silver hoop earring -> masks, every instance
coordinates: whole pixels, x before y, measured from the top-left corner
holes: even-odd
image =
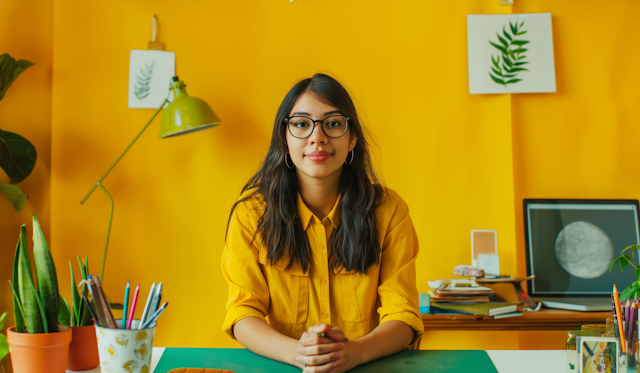
[[[350,152],[351,154],[351,159],[347,164],[347,162],[346,158],[344,163],[347,165],[351,165],[353,161],[354,155],[353,147]]]
[[[295,168],[295,165],[289,166],[289,164],[287,160],[287,156],[290,154],[286,153],[288,154],[285,154],[285,163],[287,167],[287,168],[291,169]]]

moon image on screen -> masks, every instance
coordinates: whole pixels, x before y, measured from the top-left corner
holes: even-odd
[[[556,257],[562,267],[573,276],[585,279],[591,279],[596,278],[606,273],[614,257],[614,250],[611,241],[605,232],[595,225],[584,221],[575,221],[565,226],[558,235],[555,244],[555,251]]]

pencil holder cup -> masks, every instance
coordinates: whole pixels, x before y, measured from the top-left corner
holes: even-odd
[[[95,325],[100,364],[100,369],[102,373],[126,372],[133,373],[151,373],[150,365],[155,331],[155,322],[148,328],[138,330],[139,320],[132,320],[131,329],[113,329],[96,326]],[[116,320],[118,327],[121,327],[122,320]]]

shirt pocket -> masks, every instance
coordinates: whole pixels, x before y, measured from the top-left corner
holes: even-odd
[[[266,264],[266,257],[260,256],[259,262],[263,264],[264,274],[268,284],[270,296],[269,319],[275,321],[280,324],[301,324],[307,321],[309,298],[309,272],[304,273],[300,265],[296,263],[286,270],[289,259],[284,258],[274,265],[270,266]]]
[[[334,268],[334,285],[339,294],[338,298],[342,319],[348,322],[362,322],[363,320],[359,306],[359,301],[356,289],[355,278],[356,275],[354,271],[347,271],[343,268]]]

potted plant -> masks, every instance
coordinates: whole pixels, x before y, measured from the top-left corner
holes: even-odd
[[[632,263],[631,259],[636,254],[634,254],[636,250],[640,249],[640,245],[631,245],[624,249],[621,253],[622,255],[617,258],[612,262],[609,272],[611,271],[616,263],[619,263],[621,272],[629,265],[634,268],[636,276],[638,277],[638,280],[633,282],[619,294],[620,301],[626,300],[628,298],[635,295],[636,293],[640,293],[640,266],[637,266]],[[624,254],[628,249],[631,253],[631,257],[629,254]]]
[[[82,296],[89,298],[89,291],[87,285],[84,281],[88,279],[88,259],[81,260],[77,257],[82,280],[82,295],[78,293],[74,273],[71,262],[69,261],[71,280],[72,303],[71,308],[66,299],[61,298],[60,311],[58,317],[60,324],[71,327],[72,333],[72,340],[69,349],[69,355],[67,363],[67,370],[76,371],[81,371],[93,369],[99,365],[99,357],[95,330],[92,315],[83,300]]]
[[[5,371],[3,363],[3,359],[7,356],[9,352],[9,348],[7,343],[7,339],[5,335],[0,333],[0,372],[4,373]],[[4,312],[0,317],[0,331],[4,326],[4,324],[8,313]]]
[[[16,326],[7,329],[8,342],[11,348],[12,365],[14,372],[45,373],[65,373],[69,348],[72,337],[72,333],[69,327],[58,325],[59,299],[57,276],[53,260],[47,243],[37,218],[33,214],[33,253],[36,277],[38,288],[36,289],[34,278],[31,271],[31,265],[27,246],[26,227],[22,225],[14,259],[13,278],[13,283],[10,282],[14,297],[14,311]]]

